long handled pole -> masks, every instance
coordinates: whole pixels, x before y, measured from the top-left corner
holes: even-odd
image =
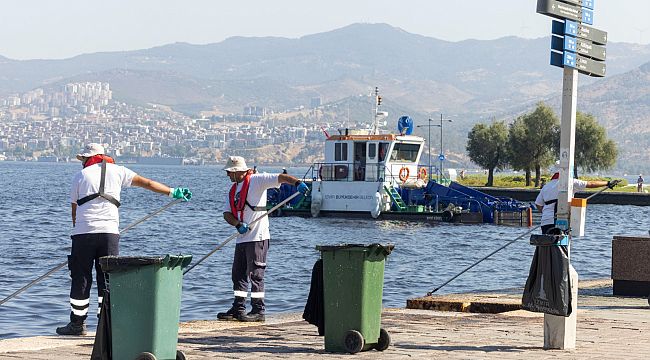
[[[191,266],[186,269],[183,273],[183,275],[187,274],[191,270],[228,243],[239,235],[239,233],[235,232],[218,245],[212,250]],[[297,196],[301,194],[300,192],[296,192],[278,204],[273,207],[264,214],[258,218],[249,223],[249,226],[257,222],[284,205]]]
[[[478,261],[466,268],[462,271],[444,283],[427,294],[429,296],[436,292],[441,288],[449,283],[461,275],[480,263],[496,253],[501,250],[528,234],[529,234],[541,226],[537,226],[522,234],[516,238],[510,241],[496,250],[492,252]]]
[[[6,302],[29,288],[57,271],[66,265],[67,265],[67,260],[52,269],[43,275],[32,281],[7,297],[0,301],[0,306]],[[161,212],[174,205],[184,200],[182,199],[175,199],[164,206],[149,214],[129,225],[119,232],[123,234],[129,230],[137,225]]]
[[[538,229],[542,225],[538,225],[514,239],[482,258],[459,273],[441,285],[430,292],[427,293],[427,296],[430,296],[441,288],[472,268],[501,250],[510,245],[524,236]],[[593,194],[586,198],[588,200],[598,195],[610,187],[606,187]],[[613,186],[615,186],[619,181],[614,179]]]

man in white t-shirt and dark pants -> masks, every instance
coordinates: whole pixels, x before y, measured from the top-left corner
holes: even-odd
[[[535,204],[537,208],[542,214],[540,223],[542,234],[546,234],[548,230],[555,227],[555,220],[557,209],[558,192],[559,176],[559,172],[555,172],[550,181],[543,186],[535,201]],[[615,185],[613,182],[603,181],[585,181],[573,178],[573,190],[574,194],[570,194],[572,198],[576,191],[583,190],[586,188],[595,188],[607,186],[611,188]]]
[[[223,215],[227,223],[235,227],[240,234],[237,238],[232,269],[232,276],[234,299],[232,307],[225,312],[216,314],[219,320],[257,321],[265,321],[264,284],[264,275],[270,236],[268,216],[264,216],[266,212],[267,189],[277,187],[284,183],[296,186],[299,192],[306,194],[309,188],[306,184],[295,177],[287,174],[254,174],[247,165],[243,157],[237,156],[230,156],[224,168],[233,184],[226,198],[226,204]],[[251,285],[251,300],[252,310],[246,315],[246,302],[249,280]],[[247,225],[260,218],[260,220],[251,225]]]
[[[56,332],[61,335],[84,335],[86,331],[85,321],[88,315],[93,266],[95,266],[99,307],[101,307],[102,297],[106,281],[99,265],[99,257],[119,254],[119,214],[118,209],[121,189],[132,186],[137,186],[178,199],[189,200],[192,195],[188,188],[170,188],[162,184],[138,175],[126,167],[115,165],[113,159],[106,155],[103,146],[90,142],[77,157],[85,167],[73,177],[70,195],[72,222],[72,249],[68,259],[68,265],[72,281],[70,295],[71,310],[69,323],[65,326],[57,328]]]

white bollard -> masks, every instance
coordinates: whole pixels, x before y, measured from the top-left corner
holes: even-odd
[[[576,236],[580,237],[584,236],[585,232],[585,225],[586,213],[587,199],[573,198],[571,201],[570,219],[572,236]]]

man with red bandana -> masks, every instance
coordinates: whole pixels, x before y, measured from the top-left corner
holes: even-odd
[[[243,157],[237,156],[230,156],[224,168],[233,184],[226,198],[226,203],[223,216],[227,223],[235,227],[239,233],[236,244],[232,269],[232,278],[234,294],[233,306],[225,312],[216,314],[219,320],[258,321],[265,321],[264,284],[264,275],[270,236],[268,217],[264,215],[266,211],[267,189],[277,187],[283,183],[294,185],[301,194],[306,194],[309,189],[305,183],[288,174],[256,174],[247,166]],[[246,302],[249,280],[251,284],[251,300],[252,310],[246,315]]]
[[[70,195],[72,224],[72,246],[71,253],[68,257],[68,265],[72,281],[70,295],[71,310],[69,323],[65,326],[56,328],[57,335],[83,335],[87,332],[85,323],[90,305],[89,301],[92,282],[92,270],[95,266],[98,294],[98,313],[101,306],[103,290],[105,289],[105,280],[99,264],[99,257],[119,254],[119,211],[121,189],[131,186],[137,186],[178,199],[190,200],[192,193],[186,188],[172,188],[157,182],[138,175],[126,167],[115,165],[113,159],[105,154],[104,148],[100,144],[90,143],[76,156],[82,163],[83,169],[73,177]]]

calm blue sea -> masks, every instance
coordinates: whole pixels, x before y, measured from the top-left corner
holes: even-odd
[[[484,256],[526,231],[526,228],[480,225],[425,224],[412,222],[333,219],[271,218],[272,238],[268,261],[266,298],[269,313],[302,311],[307,298],[312,265],[320,257],[314,246],[321,244],[354,243],[394,243],[396,248],[386,263],[384,302],[385,307],[404,307],[408,298],[422,296]],[[69,252],[70,208],[68,196],[71,176],[81,168],[79,164],[0,162],[0,286],[0,300],[64,261]],[[132,229],[121,239],[121,254],[153,256],[168,254],[192,254],[197,260],[234,232],[222,219],[224,200],[229,181],[220,167],[143,166],[131,165],[131,169],[142,175],[173,186],[189,186],[194,194],[192,201],[176,205]],[[573,241],[572,262],[582,279],[610,277],[611,265],[611,240],[613,235],[647,234],[650,227],[650,207],[592,205],[588,208],[587,227],[588,236]],[[54,334],[55,327],[67,324],[69,312],[69,272],[64,268],[0,307],[0,338]],[[234,242],[227,245],[190,272],[184,279],[181,320],[214,319],[217,312],[228,308],[232,300],[230,272]],[[497,290],[524,286],[534,248],[525,237],[501,251],[441,289],[438,293]],[[138,188],[124,190],[120,214],[123,227],[168,203],[171,199]],[[306,169],[290,169],[289,173],[301,176]],[[96,294],[93,288],[91,303],[94,311]],[[278,168],[261,168],[260,171],[277,172]],[[89,326],[93,328],[97,320],[91,316]]]

